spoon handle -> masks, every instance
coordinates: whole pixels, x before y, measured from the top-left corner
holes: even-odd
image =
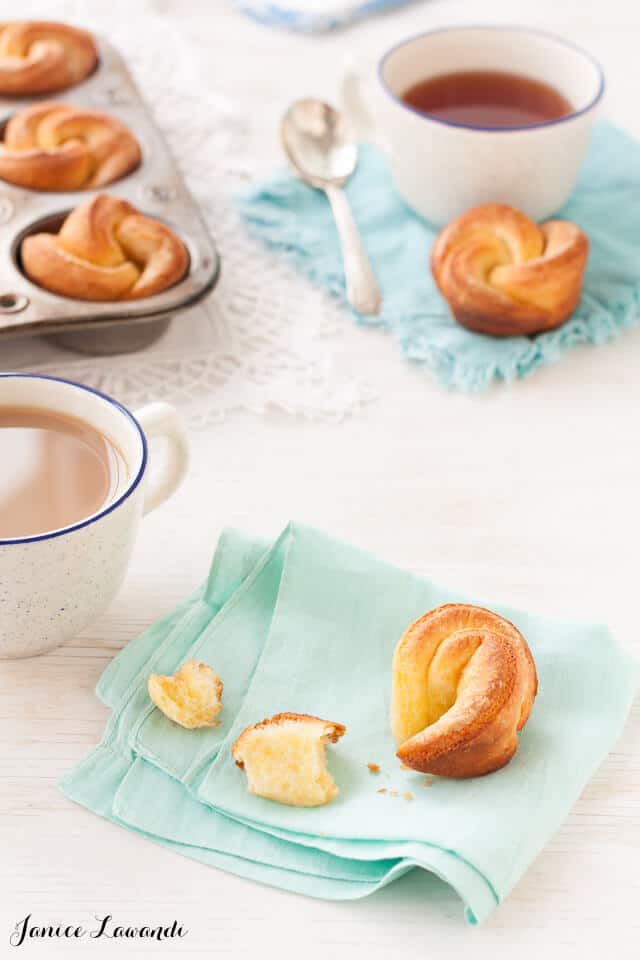
[[[348,301],[356,311],[363,314],[378,314],[381,308],[382,298],[378,283],[364,248],[361,237],[345,195],[341,188],[333,185],[326,185],[325,191],[331,205],[341,243],[343,257]]]

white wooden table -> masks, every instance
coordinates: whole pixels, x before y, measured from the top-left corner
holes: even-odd
[[[459,899],[443,885],[427,896],[426,877],[417,871],[363,902],[334,904],[297,897],[200,866],[99,819],[64,799],[55,782],[98,741],[107,716],[92,689],[114,653],[203,579],[218,533],[225,524],[274,535],[290,517],[310,522],[412,569],[493,596],[554,613],[608,619],[624,641],[636,646],[640,467],[636,413],[640,405],[640,328],[608,347],[576,350],[567,360],[521,383],[474,397],[447,393],[403,362],[383,334],[354,328],[345,316],[343,355],[359,366],[380,397],[358,417],[340,424],[297,422],[284,416],[234,417],[211,432],[193,434],[193,465],[187,482],[171,503],[144,521],[126,585],[106,615],[80,637],[48,657],[0,664],[0,956],[10,955],[9,930],[29,912],[39,923],[90,923],[96,913],[137,925],[180,920],[190,931],[185,939],[161,945],[108,941],[36,942],[15,956],[183,956],[354,957],[498,955],[596,957],[604,952],[637,959],[640,939],[640,710],[637,704],[624,736],[583,794],[574,811],[507,900],[481,929],[466,928]],[[334,94],[338,64],[345,53],[379,50],[403,35],[429,25],[472,20],[529,22],[555,29],[591,49],[604,64],[609,80],[608,114],[639,135],[640,7],[628,0],[538,0],[527,14],[508,2],[434,1],[333,36],[313,40],[265,30],[238,15],[222,0],[156,0],[155,7],[205,51],[212,87],[253,99],[254,122],[265,127],[265,150],[276,156],[277,109],[298,93]],[[114,16],[125,16],[126,5],[115,2]]]

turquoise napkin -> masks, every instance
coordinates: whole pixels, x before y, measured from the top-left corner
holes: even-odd
[[[451,600],[482,602],[409,574],[309,528],[291,524],[272,545],[227,530],[220,540],[207,582],[190,599],[127,646],[104,672],[97,692],[113,711],[101,743],[62,783],[66,794],[94,811],[204,863],[289,890],[325,898],[348,899],[367,895],[417,865],[445,880],[462,896],[470,922],[482,921],[506,895],[559,824],[622,729],[637,683],[637,666],[602,626],[555,621],[493,603],[489,605],[515,622],[530,642],[540,674],[540,692],[514,761],[501,772],[464,782],[435,778],[427,789],[422,776],[399,768],[388,727],[390,664],[394,645],[408,623],[425,610]],[[347,724],[347,736],[328,753],[341,793],[330,806],[314,809],[285,807],[246,793],[245,777],[231,760],[229,748],[244,726],[280,711],[307,712]],[[190,656],[210,663],[225,681],[222,725],[211,730],[187,731],[167,720],[148,700],[145,683],[150,672],[172,672]],[[368,763],[380,764],[380,775],[371,775]]]
[[[605,122],[597,127],[573,197],[557,215],[577,222],[589,235],[591,247],[581,302],[571,318],[557,330],[533,337],[494,338],[471,332],[456,323],[433,281],[429,268],[429,250],[437,232],[408,209],[394,190],[384,154],[372,147],[363,147],[357,172],[345,187],[383,291],[385,308],[377,319],[352,313],[357,323],[379,322],[390,331],[405,357],[434,373],[444,385],[465,390],[486,389],[493,380],[510,380],[526,376],[538,367],[556,360],[577,344],[598,344],[609,340],[639,320],[638,303],[640,287],[640,143]],[[287,171],[260,185],[238,201],[241,212],[253,233],[268,245],[284,254],[314,282],[344,301],[345,289],[341,256],[330,208],[323,194],[308,187]]]

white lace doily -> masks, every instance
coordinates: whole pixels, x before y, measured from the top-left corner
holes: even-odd
[[[368,394],[359,381],[335,370],[331,341],[344,317],[338,306],[249,237],[234,208],[232,197],[253,172],[248,159],[261,153],[241,108],[205,88],[198,76],[198,62],[167,21],[151,12],[153,0],[137,3],[133,20],[130,4],[89,5],[78,0],[66,0],[48,11],[41,4],[21,3],[20,16],[55,16],[103,33],[124,53],[145,99],[150,104],[208,224],[222,257],[222,277],[211,298],[179,315],[163,339],[138,354],[104,357],[87,357],[66,351],[39,337],[6,342],[2,349],[2,368],[55,373],[101,389],[133,407],[160,397],[176,405],[193,426],[205,426],[238,409],[261,413],[270,407],[310,418],[339,419],[357,410]]]

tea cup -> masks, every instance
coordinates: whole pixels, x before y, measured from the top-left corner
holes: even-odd
[[[63,528],[23,537],[0,540],[0,659],[25,657],[47,652],[74,636],[105,610],[114,597],[123,581],[142,514],[154,509],[172,494],[184,477],[188,460],[187,439],[175,409],[166,403],[152,403],[133,413],[112,398],[81,384],[59,378],[34,374],[4,373],[0,375],[0,410],[4,407],[30,407],[61,416],[79,419],[115,444],[128,466],[127,483],[97,512]],[[167,438],[167,453],[149,468],[149,440],[158,437]]]
[[[565,204],[575,185],[605,88],[603,70],[589,54],[562,38],[529,27],[477,26],[455,26],[425,32],[399,42],[381,56],[373,78],[351,68],[343,80],[343,104],[357,129],[372,115],[375,135],[389,154],[392,174],[398,192],[412,209],[435,225],[445,224],[469,207],[488,202],[500,202],[519,208],[538,221],[555,214]],[[574,107],[570,114],[530,126],[498,128],[456,123],[420,112],[403,100],[403,95],[415,83],[446,73],[486,70],[520,74],[555,88]]]

